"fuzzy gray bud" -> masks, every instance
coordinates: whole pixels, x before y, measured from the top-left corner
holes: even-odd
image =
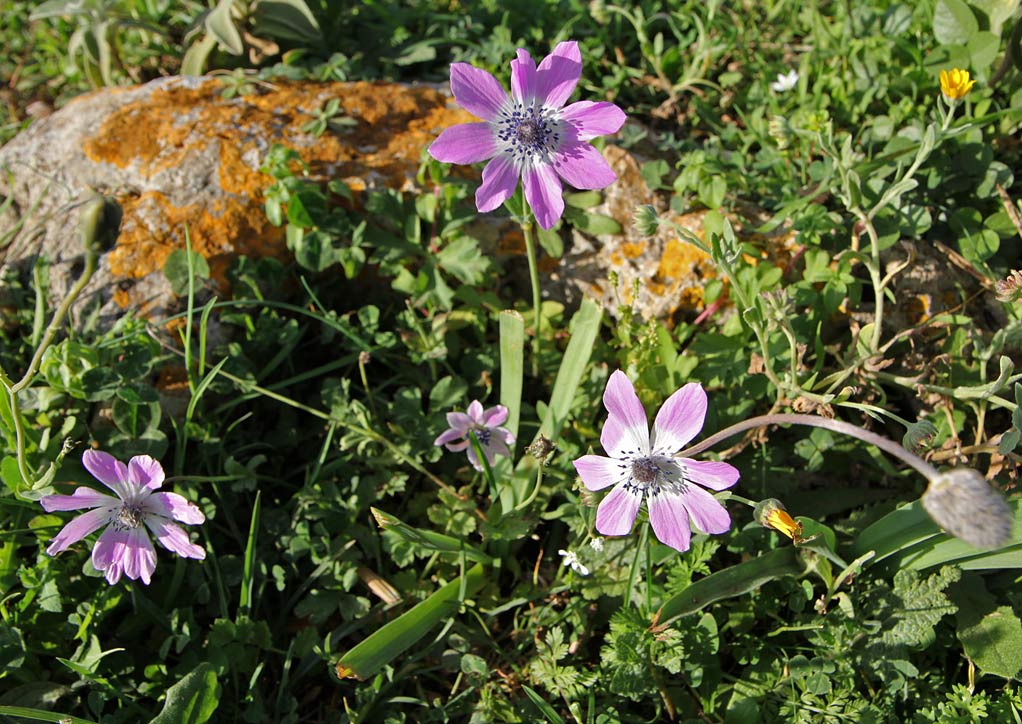
[[[961,466],[933,477],[922,498],[923,507],[936,523],[949,533],[978,548],[991,548],[1007,544],[1011,540],[1014,516],[1013,512],[1001,493],[992,486],[975,470]]]

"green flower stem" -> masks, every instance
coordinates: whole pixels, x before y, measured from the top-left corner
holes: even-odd
[[[84,270],[57,309],[42,335],[25,374],[18,382],[14,383],[0,369],[0,383],[6,390],[15,431],[16,445],[16,458],[20,475],[24,483],[30,483],[34,477],[30,473],[26,459],[24,430],[17,395],[32,383],[38,371],[43,355],[52,343],[54,338],[71,308],[93,276],[97,268],[98,260],[98,246],[96,240],[105,204],[103,197],[97,196],[87,202],[82,211],[81,234],[84,251]]]
[[[531,343],[531,369],[533,377],[538,377],[539,371],[540,336],[541,314],[541,292],[538,271],[538,266],[533,233],[533,218],[523,197],[523,214],[521,218],[521,224],[528,262],[532,292],[532,301],[534,313],[534,331]]]
[[[930,481],[939,475],[938,471],[928,463],[891,440],[863,428],[844,422],[812,415],[794,414],[770,414],[747,419],[728,427],[721,431],[678,453],[677,457],[689,457],[712,447],[718,443],[738,433],[751,429],[778,424],[794,424],[821,428],[860,439],[881,449],[912,467]]]
[[[648,524],[641,527],[639,543],[635,550],[635,554],[629,572],[628,581],[625,594],[627,603],[632,603],[632,593],[635,589],[635,583],[637,576],[639,567],[639,563],[648,544],[649,528]]]

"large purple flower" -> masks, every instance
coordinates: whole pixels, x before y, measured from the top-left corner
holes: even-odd
[[[97,479],[113,491],[117,497],[107,495],[89,487],[78,487],[72,495],[51,495],[41,498],[40,503],[46,512],[91,509],[67,523],[53,540],[47,550],[50,555],[56,555],[100,528],[107,526],[92,550],[92,563],[97,570],[104,571],[107,582],[114,585],[124,573],[129,579],[140,579],[148,585],[156,565],[156,554],[146,529],[150,530],[163,547],[185,558],[204,559],[205,552],[203,548],[190,542],[188,534],[173,521],[189,524],[202,524],[205,519],[199,508],[178,494],[167,492],[155,492],[163,483],[165,475],[159,462],[147,455],[133,457],[126,465],[105,452],[87,450],[82,457],[83,466]]]
[[[689,383],[671,395],[660,409],[650,432],[645,411],[628,377],[618,369],[610,376],[603,399],[609,415],[601,433],[601,443],[610,456],[586,455],[573,462],[587,489],[595,491],[614,486],[597,509],[596,529],[604,535],[625,535],[630,532],[644,496],[653,530],[659,540],[680,551],[689,550],[692,526],[703,532],[718,534],[729,530],[731,522],[728,512],[705,488],[723,490],[734,485],[741,474],[737,469],[726,463],[674,457],[702,428],[707,408],[706,394],[698,383]]]
[[[458,103],[484,122],[462,124],[445,129],[428,150],[441,162],[469,164],[491,159],[482,173],[482,183],[475,196],[479,212],[491,212],[512,196],[521,176],[526,199],[541,227],[550,229],[562,215],[564,207],[560,177],[577,189],[599,189],[611,184],[617,177],[600,153],[586,142],[596,137],[617,132],[625,120],[625,113],[613,103],[582,101],[563,107],[581,77],[581,55],[576,41],[562,42],[537,66],[527,51],[518,48],[516,59],[511,61],[511,97],[490,73],[462,62],[451,65],[451,90]]]
[[[509,411],[504,405],[498,405],[484,410],[482,404],[475,399],[468,407],[467,413],[451,412],[446,415],[450,428],[437,437],[433,444],[444,445],[448,451],[457,452],[466,450],[470,462],[476,470],[482,471],[483,467],[474,447],[469,440],[470,433],[476,437],[490,466],[495,463],[496,455],[510,456],[509,446],[515,442],[515,437],[510,431],[500,426],[508,419]]]

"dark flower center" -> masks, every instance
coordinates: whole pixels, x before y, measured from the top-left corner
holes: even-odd
[[[529,106],[520,103],[516,103],[503,109],[495,123],[497,127],[496,137],[506,145],[506,150],[516,162],[524,162],[538,156],[542,156],[557,148],[560,142],[560,127],[558,122],[550,116],[550,111],[541,107]]]
[[[120,510],[117,517],[117,522],[124,528],[129,528],[133,529],[139,527],[143,524],[144,516],[142,512],[139,508],[134,506],[124,505]]]
[[[526,145],[530,145],[534,144],[541,138],[543,129],[537,121],[529,119],[527,119],[519,123],[516,129],[517,138],[522,143]]]
[[[653,459],[649,458],[640,458],[632,462],[632,479],[644,487],[654,482],[661,471],[659,467]]]
[[[490,442],[492,431],[486,427],[480,427],[476,426],[472,431],[479,442],[481,446],[486,446]]]

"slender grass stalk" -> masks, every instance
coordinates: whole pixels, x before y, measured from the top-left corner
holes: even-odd
[[[523,196],[523,211],[521,224],[528,262],[532,292],[533,315],[534,329],[531,345],[531,371],[534,378],[539,376],[540,335],[541,323],[541,291],[538,273],[538,267],[534,236],[534,223],[531,212]]]

